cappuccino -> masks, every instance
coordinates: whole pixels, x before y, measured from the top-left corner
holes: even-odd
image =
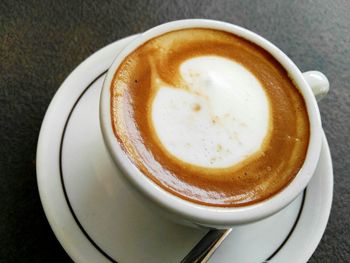
[[[302,96],[284,68],[264,49],[240,37],[224,31],[196,28],[170,32],[150,40],[132,52],[121,64],[115,73],[110,89],[112,125],[116,138],[129,158],[140,171],[151,180],[165,190],[183,199],[204,205],[230,207],[248,205],[265,200],[285,188],[294,178],[304,162],[309,140],[309,122],[306,107]]]

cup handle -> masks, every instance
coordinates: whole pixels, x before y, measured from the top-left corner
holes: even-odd
[[[319,101],[323,99],[325,95],[329,92],[329,82],[326,76],[322,73],[318,71],[308,71],[303,73],[303,75],[306,81],[311,88],[315,96],[317,101]]]

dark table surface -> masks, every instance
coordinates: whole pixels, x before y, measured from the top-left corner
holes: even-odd
[[[56,239],[46,219],[40,202],[36,181],[35,155],[38,135],[42,120],[50,100],[64,79],[82,60],[95,51],[120,38],[143,31],[164,22],[185,18],[209,18],[227,21],[247,28],[260,34],[277,45],[304,71],[316,69],[325,73],[329,78],[331,90],[327,97],[320,103],[323,124],[330,146],[333,159],[335,183],[333,205],[329,222],[321,243],[309,262],[350,262],[350,208],[349,204],[350,174],[350,18],[350,2],[345,0],[327,1],[188,1],[67,1],[13,1],[1,0],[0,5],[0,132],[1,139],[0,154],[0,262],[71,262],[69,258]]]

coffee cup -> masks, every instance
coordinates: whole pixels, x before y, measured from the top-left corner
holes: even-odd
[[[281,50],[264,38],[244,28],[224,22],[202,19],[190,19],[170,22],[151,29],[139,35],[118,54],[107,73],[101,93],[100,104],[100,122],[104,141],[113,160],[130,187],[144,204],[177,222],[192,226],[223,228],[257,221],[278,212],[294,200],[305,188],[313,175],[319,158],[322,142],[322,129],[320,115],[316,99],[320,99],[329,91],[328,79],[318,71],[301,72],[293,62]],[[297,131],[295,136],[287,136],[291,146],[289,151],[281,153],[287,156],[295,154],[295,162],[286,174],[293,174],[280,181],[279,176],[284,170],[281,165],[281,157],[278,164],[266,165],[264,173],[257,172],[252,176],[254,183],[250,184],[248,172],[243,172],[240,163],[245,163],[244,169],[254,166],[255,172],[261,166],[261,162],[270,156],[269,148],[279,149],[276,139],[282,137],[277,128],[293,113],[299,116],[293,119],[288,132]],[[267,97],[260,87],[270,85],[274,82],[267,74],[279,74],[275,81],[283,81],[282,86],[295,86],[297,91],[283,95],[281,91],[276,95]],[[225,58],[231,56],[231,47],[221,56],[202,56],[201,50],[220,50],[215,45],[225,48],[231,42],[233,47],[244,48],[235,52],[241,56],[229,61]],[[200,110],[203,117],[196,117],[200,124],[186,134],[187,124],[182,120]],[[181,65],[180,81],[175,85],[187,87],[182,90],[167,86],[175,80],[172,75],[176,70],[166,70],[174,65]],[[232,82],[236,88],[243,83],[251,89],[242,93],[239,89],[234,93],[229,89],[215,90],[215,86],[225,87]],[[142,126],[150,122],[155,125],[149,129],[151,135],[138,136],[143,130],[132,132],[136,124]],[[157,64],[161,53],[175,53],[181,49],[180,55],[172,56],[171,63]],[[139,100],[141,105],[138,114],[123,106],[124,101],[115,98],[127,99],[130,104]],[[151,173],[162,165],[168,168],[159,171],[159,177],[169,173],[168,186]],[[244,122],[231,117],[232,105],[238,105],[238,111],[243,112]],[[142,163],[163,158],[176,164],[170,165],[154,161],[155,165]],[[190,174],[182,181],[170,176],[176,173],[177,166],[181,168],[176,176],[182,179],[184,172]],[[228,70],[240,77],[238,82],[224,73]],[[131,78],[133,83],[133,94],[125,93]],[[147,87],[153,94],[136,95]],[[292,104],[290,111],[280,109],[286,104]],[[189,53],[190,59],[181,60],[185,51]],[[192,181],[198,172],[203,180]],[[130,119],[126,125],[118,114]],[[256,64],[269,70],[261,73]],[[241,101],[250,101],[249,107],[244,104],[239,108]],[[269,181],[260,178],[269,178],[269,174],[274,174],[274,178]],[[148,148],[152,148],[151,154],[142,155]],[[235,175],[222,180],[222,174]],[[175,125],[171,128],[180,132],[169,132],[169,125]],[[215,154],[209,149],[214,142]],[[175,43],[177,49],[168,49]],[[284,96],[286,102],[278,102]],[[214,177],[221,178],[219,184]],[[182,63],[176,63],[179,56]],[[184,117],[177,121],[179,114]],[[223,125],[217,128],[217,122]],[[235,185],[241,185],[233,191]],[[275,142],[275,147],[268,143]],[[172,80],[162,81],[168,77]],[[231,151],[232,147],[239,150]]]

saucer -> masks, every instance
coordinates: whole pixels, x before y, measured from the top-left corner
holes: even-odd
[[[208,231],[204,229],[195,229],[175,224],[160,217],[142,205],[125,185],[105,147],[99,125],[99,100],[100,92],[105,75],[109,66],[118,52],[136,36],[131,36],[104,47],[81,63],[68,77],[63,83],[52,100],[43,121],[38,142],[37,157],[37,179],[42,204],[49,222],[57,238],[72,259],[77,262],[179,262]],[[330,212],[333,192],[333,177],[331,156],[326,138],[324,135],[322,151],[316,172],[305,191],[288,206],[278,213],[257,223],[235,227],[208,262],[306,262],[315,250],[324,232]]]

